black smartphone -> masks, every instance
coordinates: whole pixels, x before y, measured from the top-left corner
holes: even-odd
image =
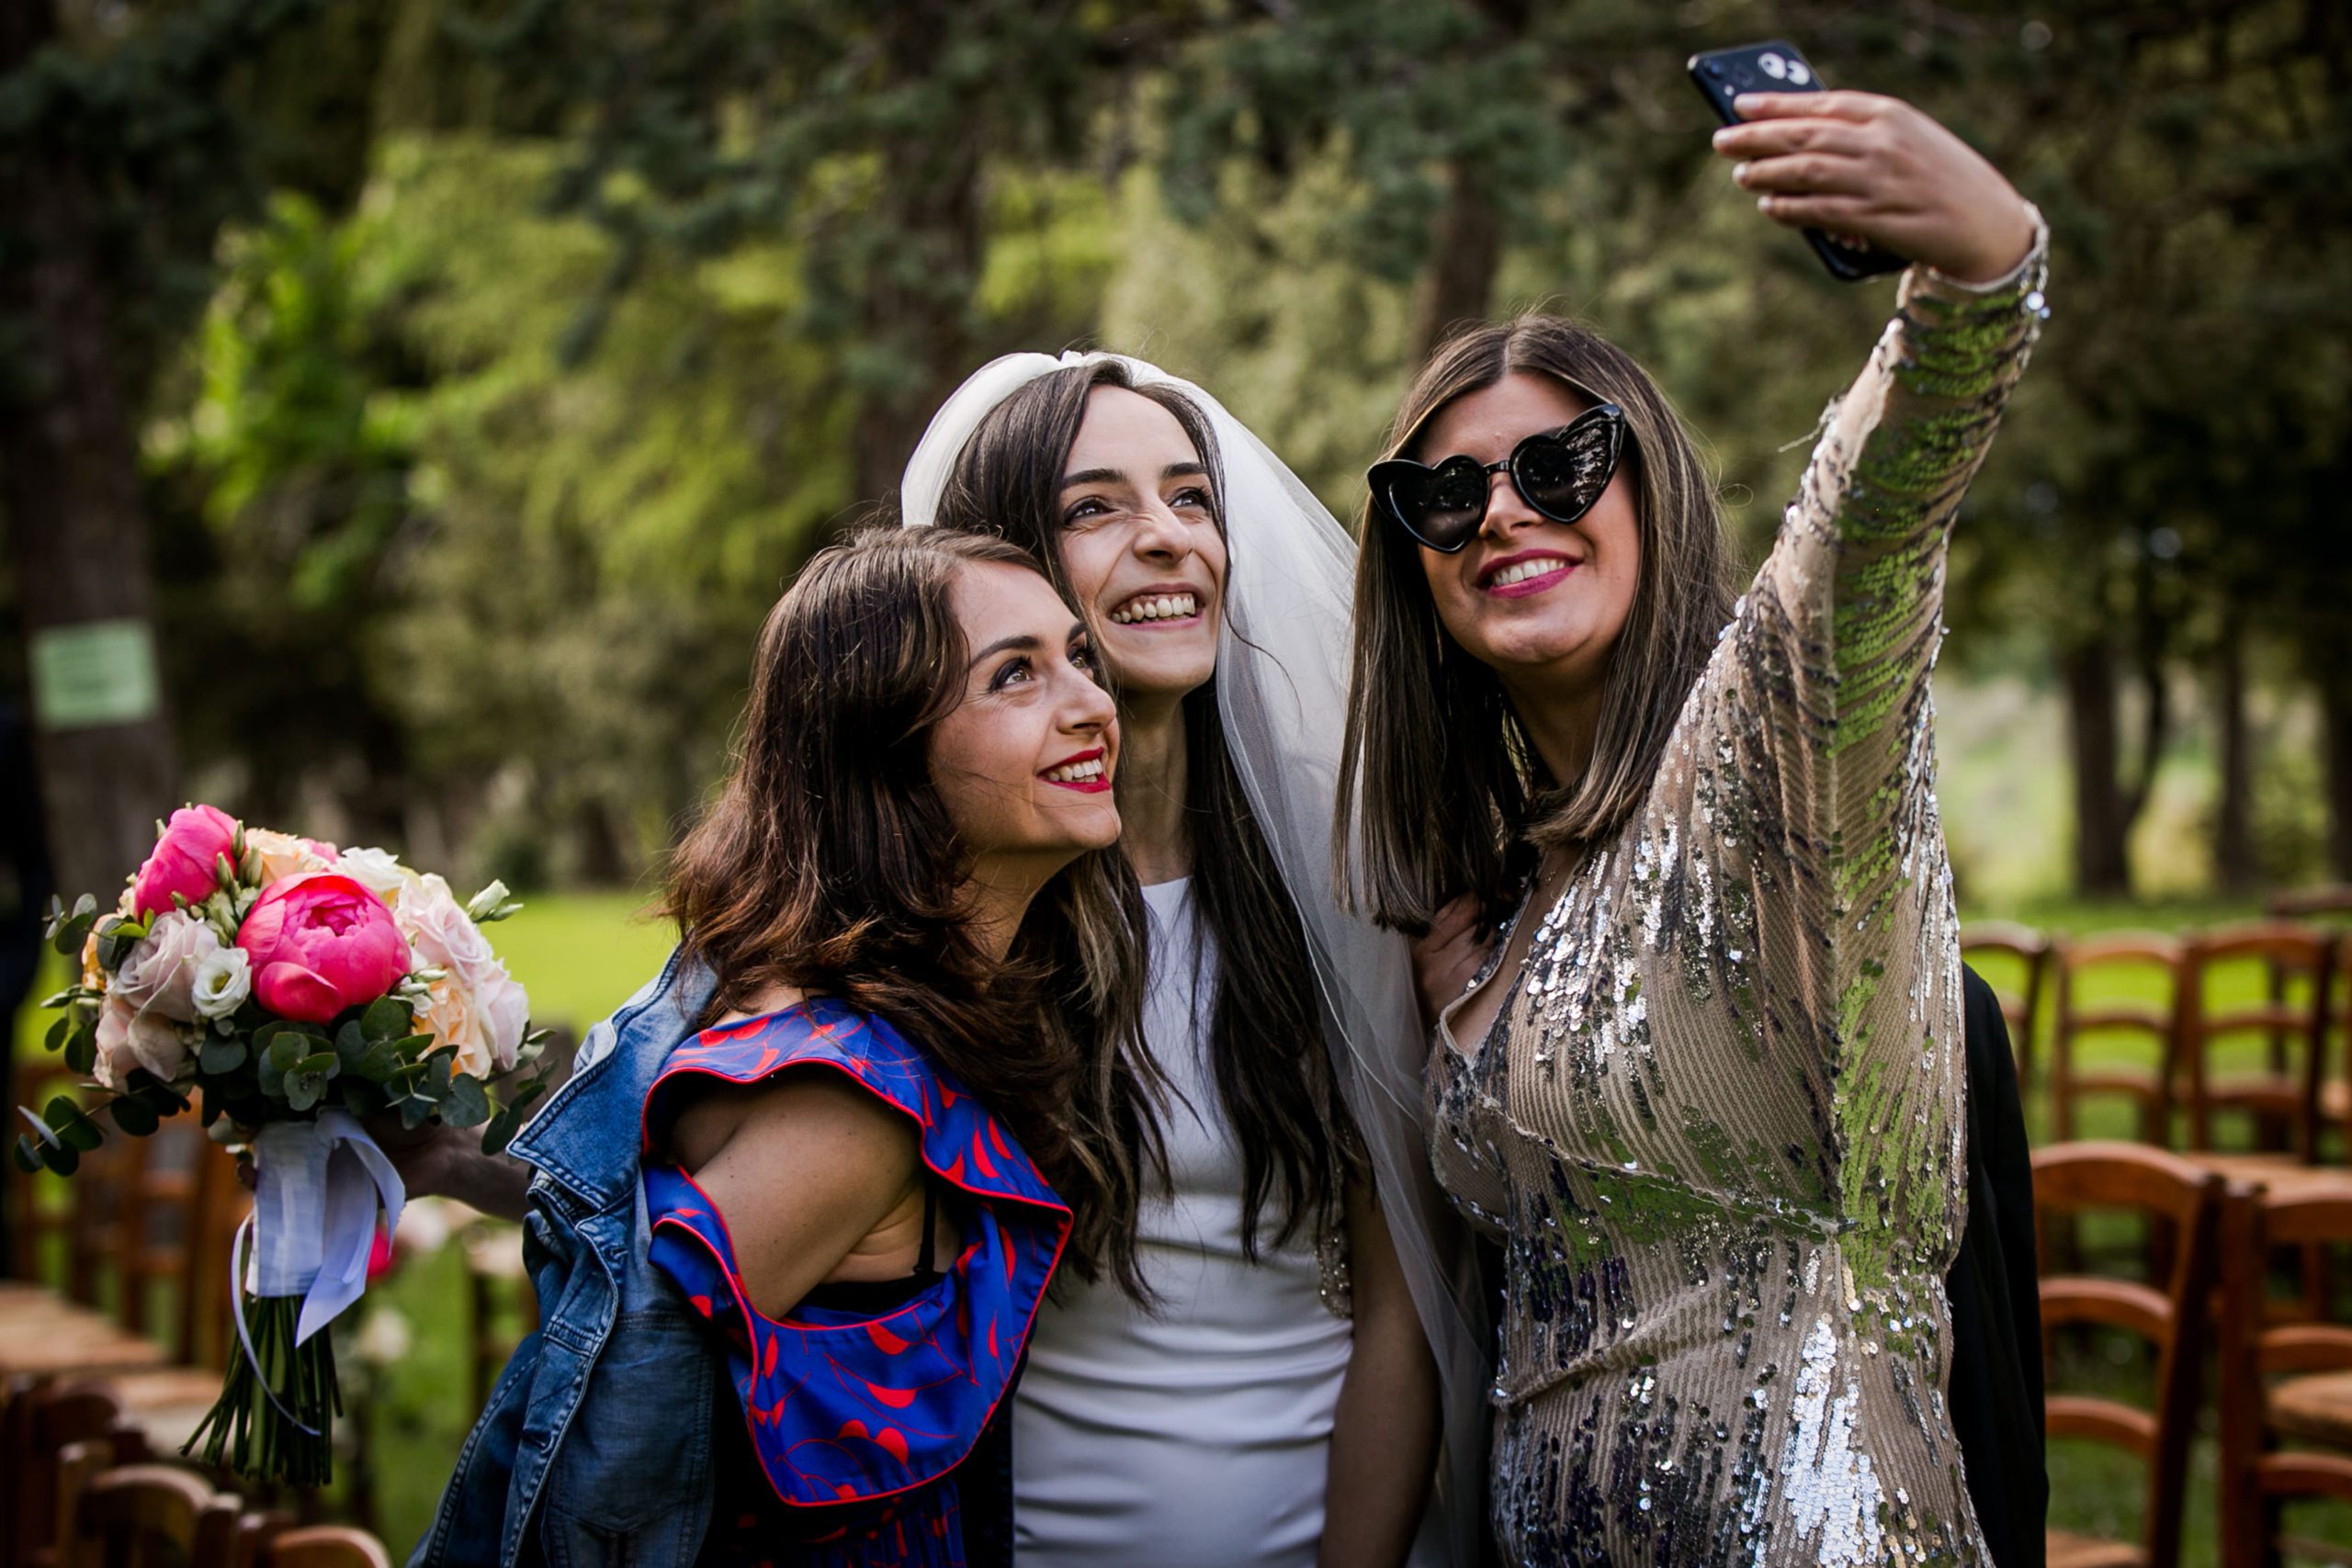
[[[1688,61],[1688,73],[1711,107],[1725,124],[1741,123],[1732,106],[1736,96],[1747,92],[1802,93],[1826,90],[1817,72],[1793,45],[1776,39],[1695,54]],[[1815,228],[1802,232],[1829,272],[1840,280],[1852,281],[1903,269],[1907,259],[1857,237],[1833,235]]]

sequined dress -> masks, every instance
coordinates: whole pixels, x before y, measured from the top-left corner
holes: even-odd
[[[1683,707],[1645,808],[1582,863],[1542,922],[1487,1040],[1462,1050],[1442,1018],[1430,1072],[1436,1172],[1455,1202],[1505,1253],[1489,1516],[1507,1561],[1529,1564],[1972,1563],[1985,1560],[1944,1406],[1949,1318],[1942,1281],[1964,1224],[1964,1076],[1956,912],[1935,799],[1928,676],[1939,641],[1947,529],[2045,315],[2040,222],[2033,253],[2007,280],[1972,288],[1914,267],[1867,369],[1832,412],[1772,551]]]

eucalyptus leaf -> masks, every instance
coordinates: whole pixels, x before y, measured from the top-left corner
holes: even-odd
[[[70,1146],[60,1145],[45,1145],[40,1146],[39,1156],[40,1163],[55,1174],[62,1177],[71,1177],[79,1167],[79,1152]]]
[[[368,1043],[404,1036],[412,1028],[413,1011],[408,1006],[387,996],[372,1003],[362,1015],[359,1023],[365,1038]]]
[[[26,1174],[36,1174],[44,1168],[40,1145],[28,1134],[20,1134],[14,1145],[14,1156],[18,1168]]]
[[[244,1065],[248,1057],[248,1047],[243,1039],[232,1036],[225,1039],[209,1039],[198,1048],[198,1058],[200,1070],[208,1075],[220,1075],[232,1072]]]
[[[162,1120],[145,1101],[134,1095],[119,1099],[111,1102],[109,1110],[116,1127],[128,1136],[142,1137],[153,1134]]]
[[[285,1080],[288,1106],[296,1112],[305,1112],[314,1108],[324,1094],[331,1077],[325,1073],[297,1070],[288,1075]]]
[[[453,1128],[468,1128],[482,1124],[492,1114],[491,1102],[480,1081],[469,1077],[460,1076],[452,1080],[441,1108],[441,1119]]]
[[[369,1046],[359,1061],[348,1070],[373,1084],[383,1084],[406,1066],[395,1041],[379,1041]]]
[[[298,1064],[312,1053],[313,1037],[300,1031],[289,1029],[272,1039],[266,1052],[266,1060],[281,1076],[293,1070]]]

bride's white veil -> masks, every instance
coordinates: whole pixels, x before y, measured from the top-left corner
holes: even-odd
[[[1023,384],[1057,369],[1118,358],[1138,385],[1166,385],[1194,403],[1210,424],[1218,446],[1229,565],[1216,675],[1221,719],[1230,756],[1301,917],[1343,1091],[1367,1145],[1385,1213],[1441,1375],[1445,1443],[1441,1480],[1442,1522],[1424,1529],[1417,1563],[1441,1550],[1455,1562],[1475,1563],[1483,1529],[1488,1340],[1486,1311],[1470,1250],[1430,1171],[1421,1074],[1429,1044],[1419,1021],[1405,940],[1342,911],[1333,882],[1333,816],[1346,708],[1355,544],[1322,503],[1251,431],[1201,389],[1132,357],[1077,353],[1009,355],[980,368],[940,408],[905,470],[899,504],[905,525],[931,525],[954,463],[982,418]]]

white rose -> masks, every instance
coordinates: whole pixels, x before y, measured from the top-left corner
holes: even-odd
[[[198,967],[219,952],[223,944],[209,923],[176,909],[157,916],[146,937],[137,944],[116,974],[110,992],[138,1010],[187,1023],[198,1017],[194,997]]]
[[[336,863],[322,852],[327,847],[297,836],[269,829],[247,828],[243,836],[248,852],[258,857],[261,884],[266,886],[288,876],[331,869]]]
[[[187,1062],[189,1045],[184,1030],[153,1010],[141,1010],[119,995],[110,995],[102,1008],[96,1032],[97,1053],[93,1075],[103,1087],[120,1089],[133,1067],[142,1067],[161,1080],[172,1082]]]
[[[471,987],[478,987],[492,976],[505,973],[485,936],[456,900],[444,878],[429,873],[407,884],[395,912],[398,921],[409,938],[418,965],[442,968]]]
[[[342,850],[334,869],[356,881],[381,898],[389,906],[398,908],[400,895],[414,877],[390,852],[374,846]]]
[[[192,1000],[196,1010],[204,1019],[222,1019],[233,1014],[250,994],[251,974],[249,956],[239,947],[221,947],[196,965]]]
[[[526,988],[509,976],[502,964],[495,966],[495,973],[475,987],[474,1007],[496,1072],[509,1072],[515,1065],[528,1024],[529,1008]]]

